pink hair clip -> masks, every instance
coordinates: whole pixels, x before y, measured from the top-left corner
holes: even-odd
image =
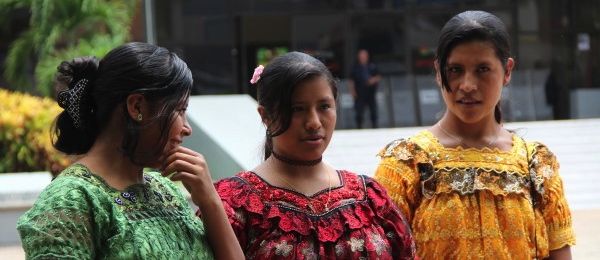
[[[255,68],[255,69],[252,77],[250,81],[251,84],[256,84],[260,78],[262,73],[264,69],[264,66],[262,65],[260,65]]]

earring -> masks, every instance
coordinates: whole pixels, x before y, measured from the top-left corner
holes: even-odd
[[[141,113],[137,115],[137,120],[141,122],[143,118],[142,114]]]

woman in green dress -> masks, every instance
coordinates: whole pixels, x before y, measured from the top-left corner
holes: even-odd
[[[81,57],[59,64],[57,76],[59,105],[65,109],[58,117],[54,126],[54,146],[63,153],[80,155],[79,160],[63,171],[40,195],[33,207],[20,218],[17,225],[27,259],[67,258],[81,259],[242,259],[243,255],[212,182],[207,164],[202,155],[182,146],[183,138],[190,135],[192,131],[185,114],[192,85],[192,75],[186,64],[175,54],[164,48],[145,43],[129,43],[113,49],[100,61],[92,57]],[[172,181],[181,181],[190,193],[193,201],[202,213],[203,219],[196,218],[187,201]]]

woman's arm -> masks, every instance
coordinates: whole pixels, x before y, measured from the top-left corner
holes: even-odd
[[[553,260],[571,260],[572,258],[570,247],[571,246],[566,246],[564,247],[556,250],[552,250],[551,249],[550,254],[548,259]]]
[[[97,230],[94,224],[99,225],[91,217],[89,212],[95,211],[88,202],[92,201],[84,193],[63,178],[54,181],[40,196],[32,208],[19,219],[17,227],[21,237],[22,246],[28,259],[43,258],[50,258],[93,259],[97,250],[102,250],[95,247],[95,241],[101,239],[92,236],[92,230]],[[95,236],[101,236],[97,232]]]
[[[207,163],[202,155],[185,147],[179,147],[172,151],[166,161],[163,173],[165,175],[176,172],[170,179],[174,181],[181,181],[190,193],[193,201],[199,208],[201,213],[209,243],[213,250],[216,259],[232,259],[236,260],[245,258],[234,232],[231,226],[219,196],[216,191],[211,178]]]
[[[408,144],[405,140],[400,141],[398,140],[387,145],[379,154],[381,159],[374,175],[374,179],[386,190],[388,195],[401,211],[408,222],[412,223],[414,211],[420,202],[421,197],[420,186],[420,180],[417,165],[416,153],[420,153],[413,146]]]
[[[543,197],[541,207],[548,237],[548,244],[550,251],[549,259],[571,259],[571,253],[570,246],[575,245],[575,236],[572,225],[572,218],[569,206],[564,194],[564,189],[562,179],[559,173],[559,164],[553,153],[544,145],[537,143],[533,143],[533,151],[531,160],[534,172],[539,176],[543,176]]]

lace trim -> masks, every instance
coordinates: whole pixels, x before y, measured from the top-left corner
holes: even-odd
[[[556,171],[555,166],[556,160],[554,154],[549,151],[543,144],[538,143],[534,143],[531,154],[531,159],[529,162],[529,169],[530,179],[532,179],[534,183],[534,188],[542,199],[545,191],[544,186],[544,182],[554,176]]]
[[[548,234],[549,242],[549,250],[554,250],[559,249],[565,246],[572,246],[576,244],[576,238],[574,234],[574,232],[571,226],[567,226],[569,227],[563,227],[560,229],[556,230],[550,230]]]
[[[529,199],[529,193],[530,183],[528,177],[521,174],[499,173],[492,171],[488,171],[478,168],[470,168],[466,169],[457,169],[449,170],[443,169],[437,170],[432,174],[421,179],[422,194],[427,198],[432,198],[434,194],[457,192],[463,195],[472,194],[476,191],[486,190],[492,192],[494,195],[523,194]]]
[[[487,147],[479,148],[475,148],[471,147],[465,148],[461,146],[453,147],[444,147],[439,140],[431,131],[427,130],[423,130],[414,137],[417,139],[424,139],[432,144],[438,148],[447,152],[458,153],[460,154],[468,152],[481,153],[502,154],[505,155],[510,156],[516,153],[520,146],[518,142],[520,138],[518,138],[514,133],[512,136],[512,146],[510,150],[506,151],[500,149],[496,147],[491,148]]]

